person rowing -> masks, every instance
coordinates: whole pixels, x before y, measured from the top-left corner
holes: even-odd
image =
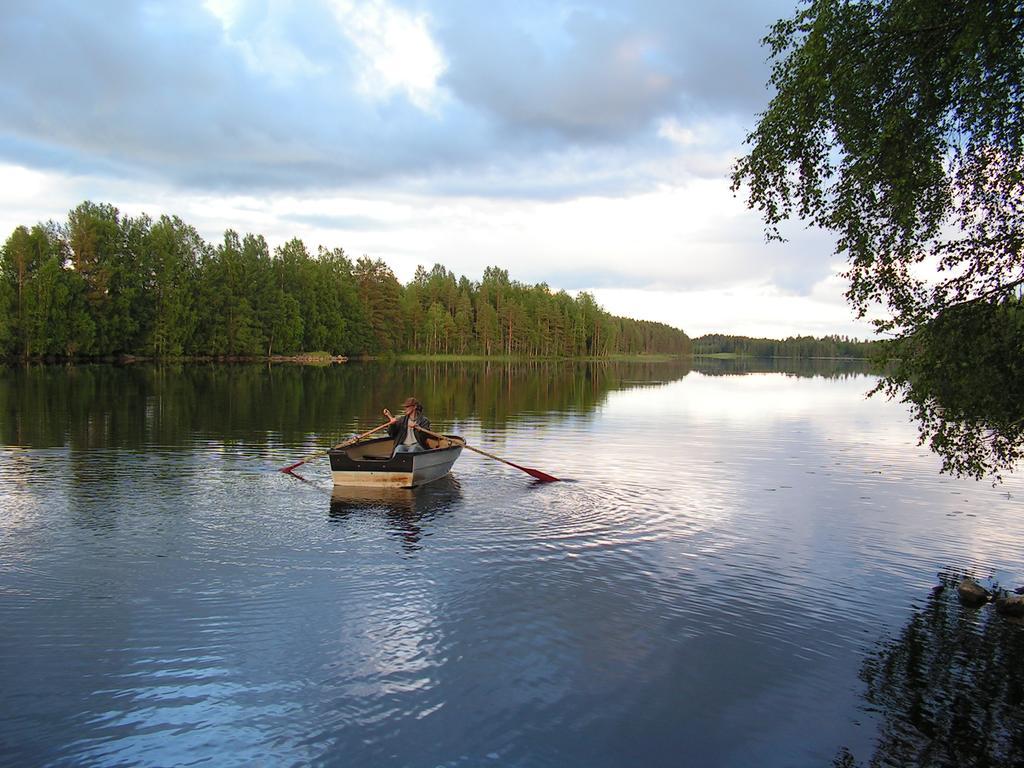
[[[411,487],[445,476],[463,448],[495,460],[522,471],[542,482],[557,482],[558,478],[536,469],[519,465],[470,445],[461,437],[438,434],[430,430],[430,421],[423,414],[423,405],[414,397],[408,397],[402,405],[404,415],[395,418],[386,407],[382,411],[388,421],[333,448],[312,454],[299,461],[282,468],[282,472],[291,473],[296,468],[319,456],[330,454],[335,485],[360,485],[359,478],[361,474],[374,479],[366,485],[379,485],[379,469],[367,459],[387,462],[387,457],[372,453],[352,456],[348,453],[356,443],[385,428],[393,443],[392,456],[403,453],[418,453],[434,448],[433,442],[444,451],[455,449],[447,463],[436,463],[429,466],[429,470],[417,477],[415,467],[411,476],[400,479],[409,483],[400,487]]]
[[[423,406],[416,397],[408,397],[403,404],[404,415],[394,417],[387,408],[383,409],[384,416],[389,419],[387,430],[389,436],[393,438],[394,442],[393,454],[419,452],[431,448],[427,442],[428,436],[423,430],[429,430],[431,426],[430,421],[423,414]]]

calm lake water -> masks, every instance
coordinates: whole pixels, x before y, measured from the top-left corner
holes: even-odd
[[[1024,625],[959,606],[952,589],[932,590],[965,572],[1010,587],[1024,586],[1024,482],[1012,475],[1000,486],[944,477],[900,404],[864,396],[875,380],[855,367],[740,369],[725,363],[665,364],[226,366],[0,368],[0,764],[14,766],[328,765],[333,766],[795,766],[1020,764],[1023,758]],[[302,468],[303,481],[274,470],[379,422],[381,407],[396,408],[407,394],[419,395],[436,427],[464,435],[474,446],[565,480],[551,485],[467,450],[445,482],[384,496],[333,493],[326,458]]]

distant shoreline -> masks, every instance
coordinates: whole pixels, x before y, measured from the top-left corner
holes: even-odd
[[[691,357],[696,358],[718,359],[725,360],[758,359],[817,360],[870,362],[871,358],[865,357],[837,356],[809,356],[787,355],[768,355],[766,356],[735,353],[694,353]]]
[[[259,363],[276,364],[326,365],[354,362],[583,362],[665,362],[687,359],[691,356],[663,354],[637,355],[614,355],[603,357],[560,357],[456,355],[424,355],[414,354],[349,356],[320,353],[261,356],[227,355],[223,356],[206,355],[163,357],[155,357],[135,355],[115,355],[95,357],[76,357],[48,356],[0,359],[0,365],[72,365],[107,364],[111,365],[156,364],[255,364]]]
[[[223,356],[205,355],[166,357],[156,357],[133,355],[118,355],[94,357],[76,357],[46,356],[27,358],[0,358],[0,366],[39,365],[124,365],[149,364],[168,365],[235,364],[284,364],[325,366],[355,362],[436,363],[512,363],[579,362],[607,363],[613,362],[656,363],[684,360],[759,361],[771,360],[870,363],[872,358],[841,356],[754,355],[728,352],[724,353],[696,353],[689,355],[654,354],[646,355],[615,355],[603,357],[537,357],[498,355],[493,356],[473,355],[439,355],[415,354],[343,356],[320,353],[262,356],[227,355]]]

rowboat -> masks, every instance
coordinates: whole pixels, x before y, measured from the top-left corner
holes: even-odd
[[[334,486],[364,486],[394,488],[404,488],[417,487],[446,476],[461,453],[466,441],[462,438],[452,435],[444,435],[438,440],[430,439],[431,448],[420,452],[391,454],[395,443],[390,437],[371,439],[328,451]]]

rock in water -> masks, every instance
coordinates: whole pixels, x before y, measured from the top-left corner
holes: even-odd
[[[1001,597],[996,600],[996,608],[998,613],[1008,616],[1024,616],[1024,595],[1018,595],[1015,594]]]
[[[974,580],[966,577],[959,583],[958,592],[960,599],[964,604],[976,606],[987,602],[989,598],[989,592]]]

